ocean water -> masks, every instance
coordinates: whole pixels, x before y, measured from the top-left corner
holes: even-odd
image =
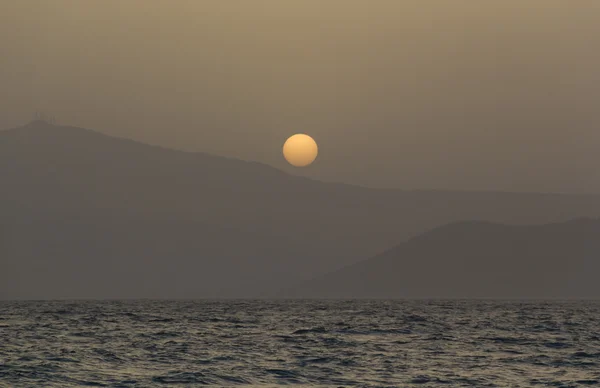
[[[600,302],[413,301],[56,301],[52,302],[0,302],[0,387],[56,387],[89,386],[132,387],[215,385],[220,386],[274,386],[279,385],[349,387],[438,387],[521,387],[540,386],[573,387],[600,385]]]

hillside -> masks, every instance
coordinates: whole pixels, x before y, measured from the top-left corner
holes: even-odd
[[[568,222],[534,226],[510,226],[485,222],[460,222],[440,227],[408,241],[380,255],[313,280],[294,290],[290,295],[324,298],[600,298],[600,284],[597,279],[600,268],[600,219],[579,219]]]
[[[383,190],[320,182],[290,175],[266,165],[204,154],[177,151],[107,136],[97,132],[73,127],[55,126],[39,121],[19,128],[0,131],[0,298],[50,298],[83,295],[87,297],[251,297],[269,295],[278,288],[332,271],[373,255],[435,226],[463,219],[479,219],[516,224],[557,222],[576,217],[600,215],[600,196],[474,192],[418,191]]]

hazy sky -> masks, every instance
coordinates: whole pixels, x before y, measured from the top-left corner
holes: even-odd
[[[0,128],[10,128],[28,121],[36,109],[56,116],[60,122],[176,148],[203,151],[265,162],[289,170],[281,155],[281,144],[293,133],[304,132],[316,137],[321,153],[314,166],[293,172],[328,180],[375,186],[413,188],[489,189],[529,191],[600,192],[600,0],[501,0],[487,1],[267,0],[239,1],[67,0],[37,1],[17,0],[0,2]]]

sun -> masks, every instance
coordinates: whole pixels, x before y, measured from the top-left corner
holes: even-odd
[[[311,136],[304,134],[295,134],[287,139],[283,146],[283,154],[288,163],[296,167],[304,167],[313,163],[318,154],[318,147],[316,141]]]

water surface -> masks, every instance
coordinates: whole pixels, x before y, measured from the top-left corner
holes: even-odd
[[[542,386],[571,387],[600,384],[600,302],[413,301],[56,301],[52,302],[0,302],[0,387],[62,387],[79,386],[144,387],[178,385],[254,386],[295,385],[299,386],[364,387],[411,386],[431,387]]]

